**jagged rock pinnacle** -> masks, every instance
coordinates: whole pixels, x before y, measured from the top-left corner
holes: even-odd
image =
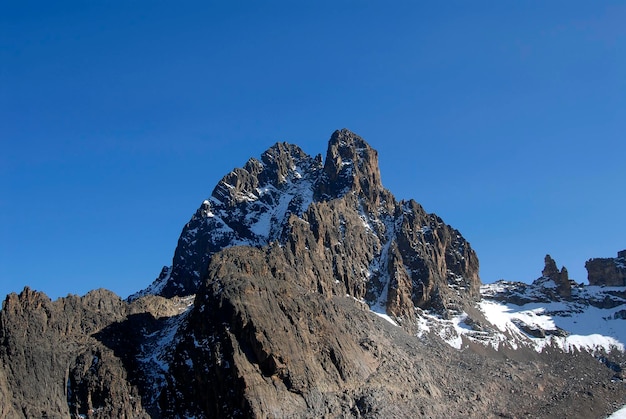
[[[346,129],[334,131],[329,142],[324,169],[324,175],[318,187],[318,193],[321,198],[339,197],[350,191],[360,195],[365,198],[368,203],[374,205],[378,204],[383,189],[378,164],[378,154],[370,145],[357,135]]]
[[[559,274],[559,271],[557,267],[556,263],[552,257],[548,254],[549,255],[546,255],[544,260],[545,264],[544,268],[542,272],[543,277],[548,278],[552,278]]]
[[[557,295],[565,299],[570,298],[571,294],[571,282],[566,268],[562,267],[561,271],[558,270],[556,263],[550,255],[545,255],[545,266],[542,272],[542,276],[535,281],[538,285],[540,283],[547,284],[551,280],[556,288]]]

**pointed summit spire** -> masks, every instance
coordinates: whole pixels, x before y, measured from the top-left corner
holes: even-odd
[[[551,279],[557,276],[559,273],[556,263],[552,257],[548,254],[544,257],[544,261],[545,265],[543,270],[542,271],[542,276],[546,278],[550,278]]]
[[[363,197],[370,204],[378,204],[381,193],[384,189],[382,185],[378,163],[378,153],[364,140],[356,134],[344,128],[333,133],[329,141],[324,168],[324,177],[319,186],[318,194],[326,198],[335,198],[340,197],[351,191]]]
[[[559,296],[568,299],[571,295],[571,283],[569,279],[568,270],[563,266],[560,272],[558,269],[556,263],[550,255],[546,255],[544,260],[545,262],[545,266],[542,272],[542,277],[538,278],[534,283],[543,282],[547,280],[553,281],[556,286],[556,290]]]

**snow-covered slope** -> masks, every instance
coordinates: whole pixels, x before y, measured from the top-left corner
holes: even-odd
[[[449,319],[444,319],[426,312],[421,313],[421,323],[420,334],[433,332],[455,348],[460,349],[471,342],[486,345],[498,349],[506,347],[512,349],[528,348],[540,352],[548,348],[555,348],[567,352],[582,350],[593,352],[618,350],[624,352],[626,345],[626,287],[593,286],[574,283],[564,297],[556,293],[557,285],[554,281],[544,276],[529,284],[517,282],[500,281],[481,286],[481,299],[473,313],[463,312]]]
[[[519,285],[501,282],[483,286],[482,291],[484,298],[481,307],[490,319],[502,329],[513,325],[531,338],[537,347],[552,343],[566,350],[585,347],[592,348],[602,347],[623,349],[626,342],[626,298],[626,287],[604,287],[579,285],[573,288],[571,297],[567,299],[553,300],[541,299],[541,290],[532,286],[525,286],[520,289]],[[507,302],[506,293],[517,296],[524,295],[525,299],[513,298],[517,303]]]

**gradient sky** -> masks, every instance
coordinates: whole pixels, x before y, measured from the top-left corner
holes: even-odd
[[[530,282],[539,276],[547,252],[579,282],[586,282],[585,261],[592,257],[614,257],[626,244],[626,7],[623,2],[555,1],[477,2],[265,1],[198,2],[116,1],[39,2],[7,0],[0,7],[0,295],[21,290],[26,284],[55,298],[104,286],[124,297],[148,285],[171,260],[182,227],[224,174],[281,140],[297,144],[310,154],[324,153],[332,131],[345,127],[364,137],[379,153],[383,184],[400,199],[412,198],[462,232],[479,255],[483,283],[502,278]]]

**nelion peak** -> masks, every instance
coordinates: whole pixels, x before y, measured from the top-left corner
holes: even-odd
[[[478,273],[478,257],[466,239],[434,214],[428,213],[415,201],[399,201],[382,185],[377,152],[361,137],[345,129],[332,133],[325,156],[309,156],[297,146],[280,142],[223,177],[182,230],[172,261],[151,285],[125,300],[104,289],[52,301],[46,295],[29,289],[7,297],[0,312],[0,417],[147,418],[288,417],[603,417],[625,401],[623,345],[620,336],[583,336],[581,330],[567,331],[568,319],[588,319],[597,312],[608,315],[607,334],[624,319],[623,252],[615,259],[595,259],[587,263],[593,287],[577,284],[547,255],[542,276],[532,284],[501,282],[482,286]]]
[[[446,316],[449,310],[459,310],[467,299],[475,299],[479,296],[478,258],[467,241],[435,215],[426,213],[415,201],[398,201],[382,186],[376,152],[362,138],[345,129],[332,134],[324,163],[320,155],[313,159],[296,146],[280,142],[262,154],[261,160],[251,159],[241,168],[235,169],[220,181],[183,230],[170,268],[165,268],[162,275],[146,290],[132,297],[153,293],[168,297],[194,294],[207,279],[207,268],[214,254],[227,248],[242,245],[260,248],[273,244],[281,246],[289,262],[298,260],[300,284],[330,295],[350,295],[392,315],[413,318],[414,308],[435,308]]]

